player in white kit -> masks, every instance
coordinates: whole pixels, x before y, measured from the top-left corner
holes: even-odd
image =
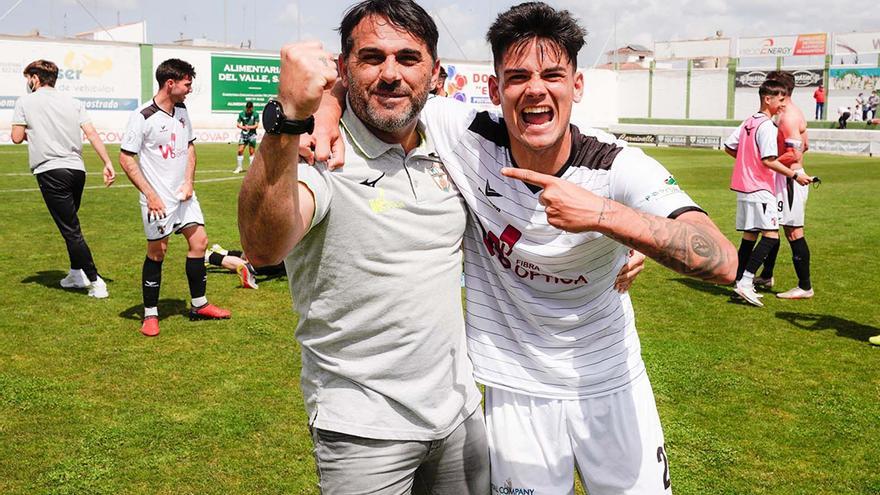
[[[431,99],[422,113],[428,135],[469,207],[470,225],[464,243],[467,296],[466,315],[469,349],[477,380],[485,385],[493,493],[572,493],[575,466],[591,495],[668,493],[671,489],[661,426],[642,358],[630,298],[613,290],[614,278],[632,247],[680,273],[728,284],[735,274],[736,252],[704,212],[680,188],[665,168],[642,152],[603,132],[569,125],[572,106],[583,94],[583,76],[576,71],[576,57],[585,33],[567,11],[557,11],[541,2],[516,6],[499,16],[486,35],[493,49],[497,77],[489,81],[492,102],[501,105],[504,118],[441,98]]]
[[[201,209],[193,189],[196,161],[191,120],[183,102],[192,89],[192,81],[196,73],[191,65],[179,59],[168,59],[158,66],[156,72],[159,90],[152,100],[142,105],[131,115],[121,146],[120,163],[131,181],[140,190],[140,201],[144,230],[147,240],[147,253],[143,267],[143,281],[144,319],[141,331],[146,336],[158,336],[158,304],[162,265],[171,233],[183,234],[188,243],[186,272],[193,304],[189,314],[191,319],[226,319],[232,315],[229,311],[209,304],[206,297],[206,272],[204,257],[208,241]]]

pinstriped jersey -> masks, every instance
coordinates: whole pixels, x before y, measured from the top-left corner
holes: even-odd
[[[464,241],[468,349],[479,383],[540,397],[572,399],[603,395],[621,389],[645,372],[629,294],[620,294],[612,287],[617,274],[626,261],[629,248],[596,232],[568,233],[551,226],[538,199],[540,188],[501,175],[500,168],[514,166],[504,121],[496,115],[474,110],[445,98],[432,98],[421,113],[430,138],[469,207],[469,224]],[[663,166],[636,148],[630,148],[607,133],[571,126],[572,144],[570,158],[557,175],[599,195],[658,216],[673,217],[698,207]]]
[[[161,198],[167,207],[171,207],[179,202],[177,193],[185,179],[188,162],[188,144],[195,140],[187,110],[183,103],[175,104],[172,114],[167,113],[152,100],[143,104],[131,114],[121,145],[121,149],[132,154],[138,154],[140,170],[151,186]],[[141,193],[141,201],[144,205],[146,201]]]

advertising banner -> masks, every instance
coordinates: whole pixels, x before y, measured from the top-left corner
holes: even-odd
[[[717,136],[680,135],[657,135],[657,144],[676,147],[687,147],[710,148],[720,148],[721,142],[721,138]]]
[[[813,55],[826,55],[827,33],[816,33],[785,36],[757,37],[753,38],[739,38],[738,43],[738,57],[771,57]]]
[[[488,84],[489,77],[494,75],[494,70],[490,64],[476,64],[454,63],[443,66],[447,72],[446,89],[448,96],[480,107],[485,110],[498,109],[492,103],[489,95]]]
[[[225,112],[236,113],[242,111],[247,101],[254,101],[255,111],[261,111],[266,102],[277,94],[277,90],[280,71],[280,60],[276,58],[243,56],[239,55],[211,54],[211,108],[213,112]]]
[[[834,34],[833,39],[833,55],[839,55],[866,54],[880,52],[880,32],[874,32],[872,33],[848,33]]]
[[[822,69],[800,69],[791,71],[795,78],[795,83],[796,87],[817,87],[824,84],[824,77]],[[735,79],[735,88],[758,88],[765,82],[768,71],[755,70],[751,71],[737,71]]]
[[[657,144],[657,136],[653,134],[637,134],[619,133],[615,133],[615,136],[620,139],[629,143],[642,144]]]
[[[830,88],[833,90],[855,90],[872,92],[880,89],[880,68],[843,68],[839,69],[831,69],[829,74],[830,80]]]
[[[89,111],[131,111],[139,107],[140,83],[140,64],[139,51],[137,47],[72,42],[64,43],[9,40],[0,40],[0,109],[11,109],[19,96],[25,94],[25,80],[21,72],[27,65],[38,58],[54,62],[60,68],[55,88],[81,100]]]
[[[730,39],[712,39],[710,40],[699,40],[677,41],[656,42],[654,46],[654,55],[656,60],[681,59],[704,58],[710,57],[721,58],[730,57]]]

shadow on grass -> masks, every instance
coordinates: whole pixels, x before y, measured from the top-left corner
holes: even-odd
[[[25,284],[38,284],[48,288],[64,291],[81,292],[85,293],[87,289],[67,288],[60,287],[60,281],[69,273],[59,270],[46,270],[44,271],[40,271],[35,274],[22,279],[20,283]],[[111,282],[114,280],[102,275],[102,278],[107,282]]]
[[[171,316],[184,315],[188,314],[188,307],[187,302],[181,299],[161,299],[158,304],[159,314],[159,320],[161,321]],[[143,321],[143,304],[137,304],[122,311],[118,314],[122,318],[135,321]]]
[[[690,278],[677,278],[673,280],[691,289],[698,290],[712,295],[721,296],[726,296],[731,297],[734,293],[732,287],[723,286]]]
[[[802,329],[811,331],[830,330],[835,330],[838,336],[849,338],[860,341],[868,341],[869,337],[880,334],[880,328],[862,324],[854,321],[831,315],[812,314],[808,313],[782,312],[776,312],[776,317],[788,322],[797,327]]]

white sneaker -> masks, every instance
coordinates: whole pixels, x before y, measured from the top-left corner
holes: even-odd
[[[813,289],[808,290],[804,290],[799,287],[796,287],[787,291],[777,294],[777,297],[783,299],[808,299],[813,297],[814,293]]]
[[[240,167],[236,167],[232,172],[233,174],[237,174],[242,172],[242,168]]]
[[[109,297],[109,293],[105,281],[99,276],[96,281],[92,282],[89,286],[88,296],[96,298],[101,299]]]
[[[767,289],[771,289],[775,284],[775,277],[765,278],[759,277],[755,277],[753,281],[755,287]]]
[[[66,277],[63,278],[60,282],[61,287],[66,288],[85,288],[89,286],[90,282],[83,271],[80,269],[71,269]]]
[[[747,302],[753,305],[760,307],[764,306],[760,299],[759,295],[755,291],[753,286],[749,284],[744,283],[741,281],[736,284],[735,292]]]
[[[218,244],[213,244],[210,249],[212,251],[220,254],[224,256],[228,256],[228,251],[223,248]]]

